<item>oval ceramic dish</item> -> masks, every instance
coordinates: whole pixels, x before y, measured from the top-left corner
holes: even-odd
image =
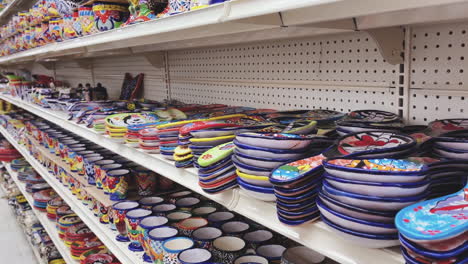
[[[451,149],[466,150],[468,150],[468,130],[458,130],[446,133],[445,133],[435,138],[434,139],[434,143],[435,145]]]
[[[200,166],[203,167],[207,167],[212,165],[226,158],[232,154],[235,147],[234,143],[233,142],[229,142],[220,145],[205,152],[199,157],[197,161]]]
[[[149,123],[157,121],[159,119],[156,115],[152,114],[129,113],[128,113],[123,113],[125,114],[117,114],[111,115],[105,118],[105,122],[107,127],[116,128],[126,128],[131,125],[135,125]]]
[[[326,159],[326,157],[322,155],[318,155],[304,159],[295,161],[281,166],[276,169],[271,173],[270,180],[273,184],[278,185],[287,185],[296,182],[300,181],[308,176],[317,174],[322,172],[322,161]]]
[[[234,139],[235,137],[235,135],[228,135],[230,136],[225,136],[209,138],[192,138],[190,139],[191,145],[202,146],[216,146],[230,141]]]
[[[232,156],[232,161],[235,167],[242,172],[253,175],[264,176],[269,176],[271,172],[271,169],[267,169],[253,166],[242,163],[234,156]]]
[[[377,123],[385,123],[398,122],[400,121],[400,117],[396,114],[390,112],[378,110],[357,110],[351,112],[347,114],[347,118],[352,120],[356,120],[360,122]]]
[[[207,129],[191,131],[190,133],[193,137],[198,138],[209,138],[227,136],[236,134],[236,132],[240,131],[240,127],[227,127],[225,128]]]
[[[246,194],[254,198],[264,201],[275,201],[276,199],[273,188],[254,185],[248,183],[244,181],[240,178],[237,178],[237,181],[240,186],[241,189],[244,190]]]
[[[266,187],[272,187],[272,185],[269,180],[269,177],[267,176],[259,176],[247,174],[242,172],[238,170],[236,170],[236,174],[244,181],[253,185],[261,186]]]
[[[291,159],[271,158],[264,158],[252,156],[245,154],[242,153],[236,150],[234,150],[234,154],[235,154],[237,159],[241,162],[248,165],[265,168],[269,168],[273,169],[283,164],[285,164],[292,161]]]
[[[281,133],[275,134],[271,134],[255,133],[250,132],[236,135],[236,140],[242,144],[266,148],[273,146],[278,149],[301,149],[307,147],[313,140],[314,136],[302,135],[289,134]]]
[[[468,248],[468,242],[465,238],[465,243],[464,243],[460,246],[452,250],[440,251],[429,250],[419,246],[405,238],[403,235],[399,235],[399,238],[401,243],[404,248],[422,256],[427,258],[436,259],[446,259],[453,258],[458,256],[462,256],[463,258],[463,254],[467,252]]]
[[[276,158],[280,157],[284,159],[296,159],[302,157],[308,150],[307,148],[301,149],[287,150],[281,149],[265,148],[257,147],[240,143],[236,140],[233,141],[236,146],[236,150],[243,154],[263,158]]]
[[[444,119],[442,120],[437,120],[429,123],[428,127],[432,136],[436,136],[449,132],[453,131],[458,130],[468,129],[468,119]]]

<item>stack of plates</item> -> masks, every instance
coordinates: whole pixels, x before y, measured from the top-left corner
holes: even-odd
[[[81,255],[86,252],[93,249],[103,246],[103,244],[95,235],[94,237],[81,240],[74,241],[70,246],[70,250],[72,258],[78,260],[79,260]]]
[[[159,153],[160,151],[160,146],[158,134],[158,129],[154,127],[148,127],[150,128],[145,128],[139,131],[139,147],[144,151],[147,153]]]
[[[125,142],[125,135],[128,130],[128,126],[135,125],[150,123],[158,121],[160,119],[156,115],[148,113],[125,113],[121,114],[117,114],[111,115],[105,118],[106,134],[112,139],[117,142]]]
[[[384,111],[376,110],[359,110],[351,112],[345,116],[345,118],[337,122],[336,130],[338,134],[342,136],[353,133],[377,130],[389,132],[396,132],[402,128],[401,120],[399,116],[393,113]]]
[[[165,158],[170,160],[174,160],[174,157],[175,149],[178,145],[178,143],[180,124],[175,127],[160,129],[158,132],[159,139],[160,145],[160,152]]]
[[[325,158],[322,154],[312,157],[288,163],[279,167],[273,171],[270,177],[270,181],[274,186],[274,193],[276,197],[277,213],[279,220],[283,223],[289,225],[299,225],[316,219],[320,216],[316,204],[317,194],[321,186],[323,169],[322,163]]]
[[[299,135],[291,134],[281,134],[257,133],[247,132],[238,134],[234,143],[236,146],[236,150],[232,160],[239,173],[238,182],[242,190],[247,194],[257,199],[265,201],[275,201],[276,198],[272,183],[269,182],[268,177],[275,168],[305,155],[314,139],[314,136]],[[276,148],[269,148],[273,146]]]
[[[125,143],[130,146],[133,147],[137,147],[139,146],[140,138],[139,140],[140,135],[139,132],[143,129],[147,128],[150,126],[155,126],[155,124],[153,123],[147,123],[149,124],[131,125],[127,127],[127,131],[125,135]]]
[[[193,155],[191,149],[186,145],[180,145],[175,148],[173,157],[175,161],[175,166],[178,168],[184,168],[191,167],[193,164]]]
[[[411,160],[379,159],[332,159],[323,162],[326,171],[318,205],[323,220],[337,233],[341,236],[365,247],[378,248],[398,245],[397,230],[393,223],[396,212],[407,206],[425,199],[428,195],[430,184],[428,168],[424,163],[416,162]]]
[[[212,194],[221,192],[234,187],[237,186],[235,168],[231,159],[235,146],[232,142],[228,142],[213,148],[203,153],[198,159],[195,165],[198,169],[199,180],[199,184],[205,192]]]
[[[92,239],[96,237],[94,233],[89,229],[86,224],[82,223],[81,223],[68,227],[66,231],[65,232],[63,240],[64,240],[65,244],[69,247],[75,242],[88,240]]]
[[[12,159],[10,166],[13,171],[17,172],[20,170],[25,171],[23,170],[31,169],[33,169],[32,168],[27,161],[23,158],[18,158],[13,160]]]
[[[56,221],[57,217],[57,209],[61,206],[65,204],[62,198],[58,196],[49,201],[46,208],[48,220],[49,219],[53,221]]]
[[[93,127],[94,131],[95,131],[100,134],[104,134],[106,130],[105,121],[104,117],[103,118],[97,119],[93,120]]]
[[[71,214],[63,216],[57,219],[57,228],[59,236],[62,239],[64,239],[66,231],[71,227],[78,224],[82,223],[81,219],[75,214]]]
[[[11,161],[22,157],[22,156],[16,149],[12,148],[0,148],[0,161],[7,162],[11,162]]]
[[[43,190],[33,193],[34,205],[33,203],[34,208],[42,212],[46,212],[47,205],[49,201],[57,196],[57,195],[54,190],[53,190],[51,188]]]
[[[395,220],[396,225],[400,234],[399,238],[402,246],[402,253],[407,263],[466,263],[468,259],[468,219],[467,215],[468,201],[468,184],[463,189],[455,193],[445,196],[417,203],[405,208],[398,213]]]

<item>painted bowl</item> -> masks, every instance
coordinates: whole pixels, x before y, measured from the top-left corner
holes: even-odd
[[[248,232],[251,226],[247,223],[242,221],[230,221],[221,225],[221,229],[225,235],[231,236],[235,236],[239,237]]]
[[[207,219],[210,223],[210,225],[212,225],[216,227],[219,227],[224,223],[232,220],[235,219],[235,215],[231,212],[228,212],[220,211],[210,214]]]
[[[401,197],[387,197],[371,196],[348,192],[344,191],[332,186],[325,181],[323,183],[323,190],[327,193],[329,197],[351,205],[363,208],[372,210],[387,211],[394,211],[399,210],[405,207],[415,203],[423,200],[427,197],[428,193],[426,192],[419,194],[415,196]]]
[[[279,133],[277,134],[271,134],[255,133],[250,132],[236,135],[236,140],[242,144],[266,148],[273,146],[278,149],[302,149],[308,146],[313,140],[314,136]]]
[[[270,169],[265,168],[257,167],[250,165],[245,164],[239,161],[236,156],[232,156],[232,158],[231,159],[235,167],[240,171],[248,174],[262,176],[269,176],[272,170]]]
[[[291,220],[295,220],[302,219],[309,216],[314,215],[318,212],[318,207],[314,204],[309,207],[303,210],[299,211],[290,211],[282,209],[279,207],[277,207],[277,214],[285,219]]]
[[[278,262],[281,260],[283,254],[286,249],[284,246],[276,244],[271,244],[267,245],[263,245],[257,248],[256,251],[257,254],[266,258],[269,262],[273,263]]]
[[[322,163],[326,158],[325,156],[321,155],[311,157],[291,162],[287,164],[281,166],[272,171],[270,178],[270,182],[275,185],[288,187],[296,183],[301,183],[305,181],[322,173],[323,170]]]
[[[273,158],[264,158],[247,155],[235,150],[234,153],[238,161],[244,164],[262,168],[273,169],[283,164],[285,164],[292,161],[291,159]]]
[[[291,150],[267,148],[258,147],[241,143],[236,140],[233,141],[236,146],[236,150],[241,153],[251,156],[263,158],[275,158],[280,157],[284,159],[296,159],[302,157],[308,150],[307,148],[301,149],[295,149]]]
[[[269,264],[269,260],[264,257],[257,255],[244,255],[239,257],[234,260],[234,264]]]
[[[276,199],[273,188],[254,185],[251,184],[242,180],[241,178],[237,178],[237,181],[240,186],[241,189],[248,195],[254,198],[264,201],[275,201]]]
[[[344,179],[362,181],[389,183],[396,182],[417,182],[423,180],[429,172],[429,167],[423,163],[416,162],[406,159],[346,159],[338,158],[336,159],[330,159],[323,162],[324,169],[331,175]]]
[[[315,251],[307,247],[303,246],[295,246],[297,247],[292,247],[285,250],[282,255],[281,264],[316,264],[321,263],[326,259],[324,255],[322,255]]]
[[[260,176],[247,174],[242,172],[238,170],[236,170],[236,174],[244,181],[253,185],[261,186],[266,187],[270,187],[274,186],[270,183],[269,178],[270,177],[264,176]]]

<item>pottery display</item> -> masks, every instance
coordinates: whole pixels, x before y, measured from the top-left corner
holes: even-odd
[[[127,235],[130,241],[129,248],[132,251],[143,251],[143,247],[141,243],[142,230],[139,227],[141,221],[152,214],[152,211],[147,209],[143,209],[134,209],[127,211],[125,218],[125,222],[127,227]]]
[[[150,240],[149,239],[150,253],[150,257],[154,263],[161,264],[166,263],[164,260],[164,256],[163,243],[168,240],[177,236],[178,232],[176,228],[167,226],[161,226],[153,229],[149,231],[148,235]]]
[[[122,201],[117,203],[112,206],[112,210],[114,211],[114,224],[119,234],[116,238],[117,241],[122,241],[126,242],[130,241],[127,234],[128,234],[128,230],[126,226],[126,213],[131,210],[135,209],[140,205],[136,202],[132,201]]]
[[[175,237],[164,241],[162,245],[163,251],[163,263],[182,263],[179,260],[178,255],[182,252],[193,247],[194,245],[194,241],[187,237]]]
[[[304,246],[296,246],[298,247],[294,247],[286,249],[283,253],[281,260],[281,264],[310,264],[308,263],[315,264],[321,263],[325,260],[325,256],[322,255],[315,251]]]
[[[213,241],[213,247],[212,251],[215,261],[222,263],[233,263],[236,258],[244,254],[246,244],[241,238],[230,236],[223,236],[218,238]]]

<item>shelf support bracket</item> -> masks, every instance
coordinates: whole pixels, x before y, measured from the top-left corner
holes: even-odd
[[[153,51],[155,52],[151,52],[143,53],[143,55],[149,63],[153,66],[157,68],[163,68],[165,67],[164,63],[165,57],[164,52],[160,51]]]
[[[388,27],[386,28],[369,29],[365,30],[375,41],[382,56],[387,62],[393,65],[402,64],[404,60],[402,56],[404,49],[403,45],[405,36],[403,28],[399,27]]]

